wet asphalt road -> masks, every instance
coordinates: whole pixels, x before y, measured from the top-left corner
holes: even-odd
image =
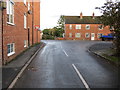
[[[118,75],[118,68],[110,64],[103,59],[87,52],[89,46],[95,43],[99,43],[101,41],[61,41],[49,40],[45,40],[46,46],[39,52],[30,65],[29,65],[15,85],[14,88],[85,88],[85,87],[82,82],[72,65],[73,64],[74,64],[85,80],[91,89],[92,88],[114,88],[118,87],[119,82]],[[102,42],[105,43],[107,42]]]

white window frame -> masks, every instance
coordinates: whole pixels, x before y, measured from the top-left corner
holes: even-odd
[[[9,43],[11,44],[7,44],[7,56],[11,56],[11,55],[15,54],[15,44],[13,43]],[[10,52],[8,54],[8,45],[10,45]],[[13,48],[12,46],[13,44]]]
[[[6,8],[7,12],[6,10],[7,14],[7,24],[15,25],[14,24],[14,6],[15,2],[14,4],[13,0],[8,0],[6,1],[7,5],[7,10]]]
[[[103,25],[98,25],[98,29],[101,30],[103,30]],[[102,28],[99,27],[102,26]]]
[[[81,38],[81,33],[75,33],[75,37],[77,38]],[[78,36],[78,34],[79,34],[79,35]]]
[[[85,32],[85,36],[86,38],[90,38],[90,33],[86,33]],[[88,34],[88,37],[86,35]]]
[[[69,38],[73,37],[72,36],[72,33],[69,33]]]
[[[28,2],[28,12],[30,9],[30,2]]]
[[[27,3],[27,1],[25,0],[23,0],[25,6]]]
[[[72,25],[69,25],[69,29],[72,29]]]
[[[28,45],[28,44],[27,40],[24,40],[24,47],[27,47]]]
[[[27,29],[27,17],[25,13],[24,16],[24,28]]]
[[[76,25],[76,29],[81,29],[81,25]]]
[[[102,33],[98,33],[97,36],[97,38],[100,38],[100,35],[104,35]]]
[[[90,28],[90,25],[86,25],[86,30],[89,30]],[[89,28],[87,28],[88,26]]]

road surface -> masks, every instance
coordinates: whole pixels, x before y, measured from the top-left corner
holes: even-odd
[[[14,88],[88,88],[114,88],[118,87],[119,82],[118,77],[118,68],[110,64],[103,59],[92,54],[88,52],[87,51],[89,46],[95,43],[99,43],[101,41],[66,41],[48,40],[47,40],[42,41],[46,43],[46,46],[39,52],[30,65],[29,65],[15,85]],[[102,42],[105,43],[107,42]]]

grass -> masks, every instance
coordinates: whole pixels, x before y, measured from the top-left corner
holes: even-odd
[[[109,60],[120,66],[120,62],[119,57],[115,56],[115,50],[114,49],[110,49],[108,50],[101,55],[103,56]]]

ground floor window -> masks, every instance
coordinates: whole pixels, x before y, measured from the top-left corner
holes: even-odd
[[[15,44],[13,43],[9,44],[7,46],[7,55],[10,56],[14,54],[15,52]]]
[[[81,34],[80,33],[76,33],[75,36],[76,38],[80,38],[81,36]]]
[[[97,36],[99,38],[104,34],[98,33]]]
[[[69,33],[69,37],[71,38],[72,37],[72,33]]]
[[[88,38],[90,37],[90,34],[89,33],[85,33],[85,37]]]
[[[27,40],[24,40],[24,47],[27,47],[28,45],[28,44]]]

